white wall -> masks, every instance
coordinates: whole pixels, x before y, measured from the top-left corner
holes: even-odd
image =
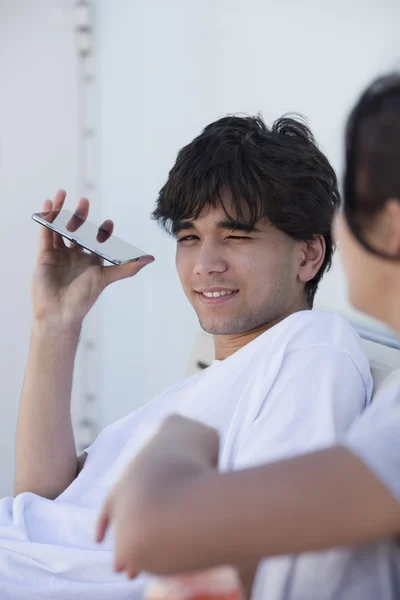
[[[98,184],[103,213],[115,219],[117,234],[156,257],[156,261],[133,280],[121,282],[107,290],[102,302],[102,378],[103,422],[108,423],[141,405],[167,386],[184,376],[197,325],[197,321],[181,292],[174,269],[174,244],[149,218],[158,191],[164,182],[179,148],[194,136],[215,114],[211,90],[215,85],[213,70],[214,41],[209,34],[209,8],[213,1],[191,2],[186,0],[156,1],[100,0],[97,4],[97,57],[99,84],[99,105],[98,124],[100,139],[98,173]]]
[[[174,243],[163,235],[148,218],[159,189],[165,180],[179,148],[190,140],[209,122],[229,112],[262,112],[268,122],[287,111],[303,112],[309,119],[314,133],[336,168],[340,171],[342,159],[342,130],[347,111],[364,85],[381,70],[396,66],[400,4],[395,0],[339,0],[330,3],[317,0],[246,0],[149,0],[145,1],[117,0],[97,0],[97,40],[99,75],[99,186],[104,217],[114,217],[120,235],[155,256],[157,260],[134,280],[121,283],[108,290],[102,302],[102,419],[105,424],[129,412],[184,375],[197,323],[180,290],[174,268]],[[318,304],[349,313],[341,270],[337,266],[322,285]]]
[[[14,439],[17,411],[28,349],[31,313],[29,294],[29,284],[34,263],[39,230],[30,217],[32,212],[40,210],[43,200],[48,197],[59,187],[65,187],[75,199],[78,193],[78,171],[77,84],[73,10],[73,2],[64,0],[0,0],[0,196],[1,200],[0,243],[0,391],[1,397],[0,440],[0,497],[12,493],[14,462]]]
[[[347,110],[364,84],[382,69],[398,66],[398,28],[400,6],[397,0],[336,0],[335,4],[313,0],[246,0],[97,0],[97,57],[99,65],[97,124],[100,130],[97,167],[100,196],[94,211],[116,219],[117,233],[157,257],[157,261],[135,279],[110,288],[100,303],[101,381],[101,422],[103,426],[135,408],[184,375],[198,322],[180,289],[174,269],[174,243],[147,218],[179,148],[194,137],[206,123],[228,112],[262,112],[269,121],[288,110],[300,111],[309,117],[314,133],[338,170],[342,164],[342,128]],[[77,60],[74,27],[74,0],[0,0],[0,192],[2,215],[0,226],[0,333],[0,374],[1,408],[0,431],[0,497],[12,492],[15,423],[29,341],[30,311],[29,288],[39,228],[28,218],[59,186],[68,189],[71,207],[79,194],[79,149]],[[338,264],[322,285],[319,304],[348,312],[342,273]],[[77,362],[77,375],[88,376],[81,356]]]
[[[217,0],[215,31],[218,47],[215,58],[218,75],[217,113],[242,112],[255,113],[260,110],[269,122],[285,112],[300,112],[306,116],[318,141],[340,175],[342,169],[343,143],[343,128],[347,115],[357,96],[370,80],[383,71],[400,66],[399,24],[400,20],[400,4],[398,0],[337,0],[333,2],[285,0],[251,0],[245,3],[240,0]],[[382,326],[353,311],[349,306],[346,295],[346,284],[340,263],[337,259],[331,272],[325,277],[316,300],[317,307],[336,310],[348,316],[352,321],[384,330]]]

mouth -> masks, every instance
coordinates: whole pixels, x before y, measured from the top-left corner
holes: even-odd
[[[205,305],[208,306],[224,304],[233,300],[239,292],[239,290],[235,290],[219,288],[203,290],[196,290],[195,292],[200,302]]]

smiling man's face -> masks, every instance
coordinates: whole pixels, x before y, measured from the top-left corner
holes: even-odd
[[[197,314],[201,325],[205,331],[214,334],[241,334],[281,319],[305,306],[304,285],[297,277],[300,256],[297,242],[263,219],[259,220],[253,230],[249,231],[227,218],[222,206],[207,209],[196,219],[176,223],[174,229],[177,241],[176,266],[185,293]]]

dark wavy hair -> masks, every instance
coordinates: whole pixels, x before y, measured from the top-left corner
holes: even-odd
[[[387,258],[397,258],[371,247],[365,238],[364,232],[373,217],[381,211],[389,198],[400,198],[400,73],[394,73],[377,78],[363,93],[349,116],[346,131],[345,151],[346,159],[344,182],[344,213],[353,233],[363,247],[374,254]]]
[[[221,203],[229,219],[253,227],[260,218],[265,217],[275,226],[292,238],[299,241],[311,241],[317,235],[322,235],[327,243],[324,260],[318,273],[306,286],[308,304],[311,308],[318,285],[325,271],[330,268],[334,249],[331,233],[331,223],[334,211],[341,205],[336,175],[328,160],[318,147],[312,134],[302,117],[283,115],[269,129],[260,116],[228,116],[208,125],[202,133],[180,151],[166,183],[160,190],[153,216],[168,232],[173,233],[175,225],[181,221],[198,218],[204,209]],[[231,196],[234,214],[229,215],[221,200],[221,190],[226,190]]]

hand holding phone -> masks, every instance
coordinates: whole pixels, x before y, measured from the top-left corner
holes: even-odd
[[[68,330],[79,330],[83,320],[102,292],[108,285],[116,281],[133,276],[146,265],[154,261],[153,257],[146,254],[113,236],[114,223],[108,219],[99,227],[87,221],[90,203],[85,197],[80,200],[74,213],[62,210],[67,193],[60,189],[52,201],[46,200],[43,206],[43,212],[35,215],[35,219],[43,225],[40,232],[40,242],[35,271],[32,284],[32,300],[35,319]],[[103,266],[103,258],[118,264],[114,266]],[[68,246],[64,240],[63,236],[73,240]],[[61,223],[57,224],[57,218],[62,215]],[[90,253],[84,252],[85,247]]]
[[[64,209],[62,210],[38,213],[33,214],[32,219],[75,244],[97,255],[111,263],[117,265],[125,264],[136,260],[142,256],[145,256],[145,253],[132,245],[119,238],[113,234],[113,222],[109,220],[105,221],[101,226],[96,225],[80,215]]]

